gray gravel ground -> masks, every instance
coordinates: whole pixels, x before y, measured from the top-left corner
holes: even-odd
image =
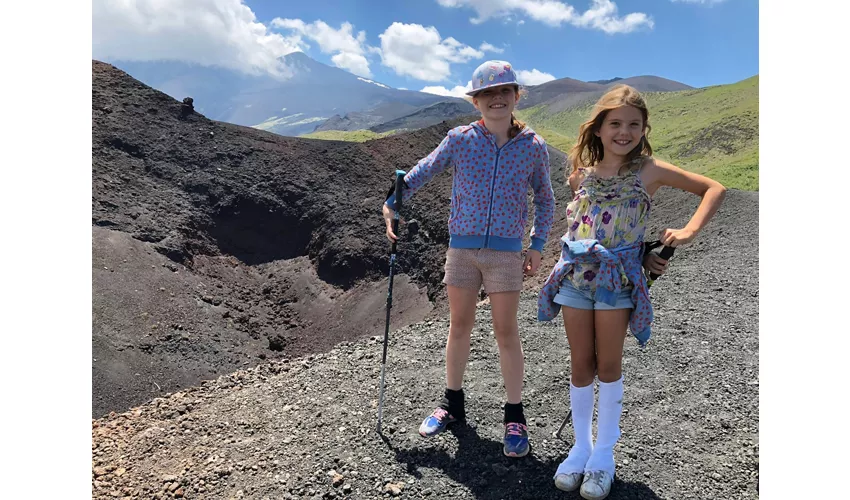
[[[569,448],[573,433],[565,431],[562,441],[553,437],[568,408],[569,355],[561,318],[549,323],[536,322],[536,294],[524,292],[519,316],[526,361],[525,403],[533,452],[521,460],[501,455],[503,390],[488,305],[479,307],[466,383],[468,424],[429,441],[418,436],[417,426],[434,405],[444,385],[443,355],[448,320],[425,321],[391,333],[384,414],[384,440],[375,433],[382,338],[343,343],[328,353],[259,365],[148,403],[127,412],[92,421],[93,497],[170,498],[476,498],[580,498],[555,489],[551,476]],[[758,284],[758,194],[732,191],[718,216],[693,245],[678,251],[669,271],[651,290],[656,316],[650,345],[641,350],[631,335],[627,341],[624,362],[626,385],[622,438],[616,450],[617,476],[610,499],[756,498],[759,473]],[[680,227],[698,200],[684,193],[670,192],[657,197],[652,232],[669,225]]]

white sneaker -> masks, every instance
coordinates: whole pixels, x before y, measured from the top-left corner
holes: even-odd
[[[605,498],[609,495],[613,481],[613,475],[605,471],[594,471],[585,473],[583,482],[581,486],[580,493],[581,497],[587,500],[601,500]]]
[[[556,487],[560,490],[568,492],[576,490],[582,483],[583,473],[571,473],[569,474],[557,474],[554,479]]]

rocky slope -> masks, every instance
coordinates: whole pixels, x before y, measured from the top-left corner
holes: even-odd
[[[443,352],[448,322],[443,318],[418,323],[393,332],[389,348],[383,439],[375,431],[381,352],[380,337],[342,343],[324,354],[263,363],[154,400],[127,412],[92,421],[94,498],[387,498],[579,498],[556,490],[551,479],[573,440],[569,427],[560,440],[553,437],[568,408],[569,356],[561,319],[542,324],[535,320],[536,294],[524,292],[519,318],[526,360],[525,400],[533,450],[524,460],[501,456],[501,407],[504,397],[488,305],[480,306],[465,383],[469,424],[430,441],[417,436],[418,423],[432,409],[443,383]],[[717,219],[692,247],[679,250],[668,273],[651,290],[657,317],[651,342],[643,350],[629,337],[623,367],[627,383],[621,442],[617,450],[618,475],[610,499],[758,498],[758,283],[757,194],[732,191]],[[688,200],[671,195],[656,205],[656,223],[661,227],[681,218],[673,213],[693,208]]]
[[[382,333],[389,259],[380,207],[395,168],[409,169],[436,146],[448,130],[462,121],[447,122],[406,134],[360,144],[292,138],[207,119],[193,110],[192,104],[179,102],[143,84],[110,65],[92,61],[92,144],[93,416],[123,410],[162,394],[261,360],[325,351],[340,341]],[[424,319],[445,292],[440,282],[446,246],[451,174],[445,171],[406,208],[406,218],[419,220],[421,231],[403,242],[398,263],[407,273],[395,286],[393,328]],[[552,149],[554,169],[560,168],[562,154]]]

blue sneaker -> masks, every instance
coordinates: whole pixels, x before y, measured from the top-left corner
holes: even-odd
[[[445,409],[439,407],[434,410],[434,412],[423,421],[419,429],[420,435],[424,437],[432,437],[443,432],[449,424],[458,421],[455,417],[448,413]]]
[[[527,455],[530,449],[527,430],[527,426],[525,424],[510,422],[505,425],[504,447],[503,450],[505,456],[514,457],[523,457]]]

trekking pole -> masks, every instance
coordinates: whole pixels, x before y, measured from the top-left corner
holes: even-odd
[[[664,246],[660,252],[659,257],[665,260],[668,260],[672,257],[676,247]],[[647,288],[651,287],[654,282],[660,275],[654,273],[650,273],[647,282]]]
[[[385,372],[388,344],[388,339],[390,323],[390,312],[392,305],[392,295],[394,271],[394,267],[396,259],[397,241],[393,241],[391,249],[389,272],[389,282],[387,298],[386,321],[383,346],[378,412],[377,429],[377,433],[381,435],[382,411],[384,398],[385,380]],[[392,231],[398,238],[399,213],[402,207],[402,192],[404,184],[404,178],[405,172],[401,170],[396,170],[395,186],[394,216],[392,222]]]
[[[658,256],[665,260],[669,260],[672,256],[676,248],[669,246],[664,246]],[[555,435],[556,438],[561,439],[561,433],[571,419],[572,414],[572,410],[569,410],[567,415]],[[651,286],[660,275],[651,272],[647,281],[647,289]],[[661,244],[658,241],[647,244],[647,248],[650,250],[655,248]]]

